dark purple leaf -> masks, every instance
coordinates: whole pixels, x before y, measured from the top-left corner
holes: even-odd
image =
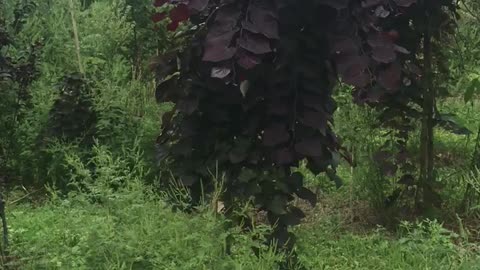
[[[352,85],[356,87],[364,87],[370,83],[370,76],[366,71],[368,67],[368,59],[366,56],[352,55],[342,55],[337,57],[336,56],[336,60],[337,70],[344,82],[348,84]]]
[[[195,10],[197,12],[203,11],[207,6],[209,2],[209,0],[190,0],[188,4],[188,7],[191,9]]]
[[[273,155],[273,161],[279,165],[286,165],[291,164],[294,162],[295,158],[295,154],[292,150],[287,148],[282,148],[284,149],[277,150]]]
[[[325,172],[327,169],[331,164],[330,160],[327,158],[323,156],[321,157],[316,157],[310,158],[308,159],[307,168],[314,174],[319,174]]]
[[[383,88],[379,87],[371,87],[367,89],[357,89],[359,90],[354,93],[354,98],[357,103],[370,102],[379,102],[382,97],[384,96],[385,92]]]
[[[188,115],[193,113],[198,107],[198,99],[190,98],[188,99],[183,99],[178,102],[177,107],[178,110]]]
[[[161,21],[165,19],[167,15],[165,12],[161,12],[163,13],[155,13],[151,18],[154,23]]]
[[[186,119],[180,124],[179,129],[183,137],[189,137],[197,134],[198,132],[198,123],[191,119]]]
[[[276,18],[276,14],[271,10],[275,10],[273,7],[265,8],[260,7],[254,4],[249,7],[247,15],[246,20],[242,22],[243,28],[253,33],[262,34],[266,37],[272,39],[279,39],[278,30],[278,23]]]
[[[362,72],[368,68],[369,59],[365,56],[353,55],[342,55],[335,58],[335,62],[337,69],[338,73],[342,74],[346,76],[353,74],[357,74]]]
[[[314,207],[316,205],[317,201],[317,195],[308,189],[304,187],[301,188],[295,192],[299,198],[306,200]]]
[[[322,5],[328,6],[334,8],[338,10],[347,8],[348,6],[349,0],[318,0],[317,2]]]
[[[155,0],[154,5],[156,7],[160,7],[167,3],[169,1],[167,0]]]
[[[175,31],[176,31],[177,27],[178,29],[179,23],[178,21],[173,21],[169,23],[166,28],[167,28],[167,30],[172,32]]]
[[[303,187],[303,182],[304,178],[302,174],[298,172],[294,172],[290,177],[288,177],[287,181],[290,187],[296,190],[301,189],[299,188]]]
[[[224,34],[227,32],[234,32],[238,31],[238,22],[241,13],[239,9],[231,6],[226,6],[219,9],[216,14],[214,22],[209,28],[209,31],[206,38],[207,40],[213,37],[216,37]]]
[[[236,47],[230,47],[231,42],[235,32],[227,32],[222,35],[214,37],[207,38],[206,40],[204,54],[202,60],[210,62],[218,62],[230,59],[235,55],[236,51]]]
[[[356,54],[358,51],[358,45],[352,38],[343,36],[338,36],[331,39],[331,53],[334,54]]]
[[[229,121],[230,119],[230,117],[222,110],[213,108],[209,108],[206,112],[207,119],[208,119],[215,123],[224,123]]]
[[[300,122],[307,126],[314,128],[319,130],[321,134],[325,136],[326,134],[327,122],[327,118],[325,113],[323,112],[313,112],[309,111],[303,113],[303,117],[300,118]]]
[[[378,32],[377,33],[373,33],[368,36],[367,42],[372,48],[383,47],[393,47],[394,44],[390,37],[387,34]]]
[[[395,91],[400,87],[401,83],[401,68],[399,64],[397,63],[393,63],[388,66],[383,70],[380,71],[377,79],[379,84],[386,89],[390,91]]]
[[[214,23],[209,28],[208,34],[205,39],[205,49],[202,61],[219,62],[233,57],[237,50],[232,41],[233,37],[237,34],[238,29],[237,24],[240,16],[240,12],[238,9],[227,6],[219,9],[216,15]]]
[[[252,135],[256,134],[258,127],[260,123],[260,120],[258,116],[254,116],[249,119],[248,120],[245,128],[243,134],[246,135]]]
[[[190,157],[193,151],[191,141],[187,140],[184,140],[172,146],[171,150],[174,155],[179,156]]]
[[[382,33],[377,33],[369,35],[367,42],[372,48],[372,58],[378,62],[383,63],[389,63],[393,62],[396,58],[395,48],[392,40],[388,34]]]
[[[244,50],[240,50],[237,54],[237,64],[244,68],[248,70],[253,68],[257,65],[261,63],[261,59],[255,55]]]
[[[169,14],[169,16],[172,21],[177,23],[185,21],[189,19],[190,15],[188,7],[184,4],[180,4],[172,9]]]
[[[325,99],[317,95],[303,94],[301,97],[302,103],[307,107],[311,109],[318,110],[316,111],[322,110],[322,107],[325,102]]]
[[[244,31],[242,37],[240,37],[238,41],[238,45],[246,50],[251,52],[255,54],[264,54],[268,53],[272,51],[269,40],[263,36],[258,34],[254,34],[248,31]]]
[[[306,139],[300,142],[295,145],[295,150],[299,153],[305,156],[312,157],[319,156],[323,156],[324,145],[322,140],[318,138],[309,138],[311,139]]]
[[[281,222],[286,225],[292,226],[300,224],[302,219],[306,217],[304,213],[298,208],[292,206],[288,208],[288,213],[285,214],[280,217]]]
[[[372,49],[372,58],[376,61],[382,63],[389,63],[393,62],[396,58],[395,48],[392,46],[383,46],[381,47],[376,47]]]
[[[275,100],[270,103],[269,102],[267,110],[268,114],[273,115],[284,116],[289,114],[290,108],[289,103],[284,100]]]
[[[382,172],[385,176],[391,177],[395,176],[396,173],[398,169],[398,166],[392,162],[383,162],[380,164],[379,165]]]
[[[390,177],[394,176],[398,168],[396,164],[393,163],[392,158],[392,154],[386,151],[378,151],[378,152],[374,154],[373,159],[380,169],[383,174]]]
[[[362,6],[363,8],[367,8],[379,5],[379,4],[384,2],[384,0],[365,0],[363,1],[362,2]]]
[[[287,200],[285,196],[279,195],[275,195],[272,200],[270,200],[267,204],[267,209],[271,211],[273,214],[278,215],[283,215],[287,213],[286,211],[287,205]]]
[[[344,74],[342,77],[343,81],[347,84],[351,85],[355,87],[365,87],[369,84],[371,80],[370,75],[366,72],[359,72],[361,73],[349,74]]]
[[[267,146],[274,146],[287,142],[290,138],[289,132],[288,131],[285,125],[277,123],[273,123],[268,127],[264,130],[263,139],[263,144]]]
[[[408,7],[417,2],[417,0],[394,0],[395,3],[399,6],[404,7]]]

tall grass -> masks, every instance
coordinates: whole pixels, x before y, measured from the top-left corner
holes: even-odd
[[[145,164],[141,160],[142,154],[135,145],[121,158],[114,157],[107,147],[95,145],[93,156],[86,164],[74,153],[65,153],[69,174],[66,175],[74,187],[67,197],[51,188],[50,200],[38,207],[24,204],[14,206],[10,209],[11,245],[10,256],[4,265],[16,269],[193,269],[277,269],[281,258],[272,248],[263,245],[262,235],[268,232],[268,227],[260,227],[254,232],[247,234],[237,227],[227,229],[225,220],[209,211],[202,211],[192,215],[181,213],[173,213],[162,197],[143,182]],[[260,248],[259,258],[255,256],[251,251],[252,246]],[[89,165],[95,167],[94,173],[88,169]],[[135,160],[132,166],[127,166],[131,162],[126,159]],[[230,255],[226,253],[227,239]]]

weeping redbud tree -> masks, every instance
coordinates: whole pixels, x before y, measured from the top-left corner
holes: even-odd
[[[395,129],[397,153],[385,153],[392,157],[390,166],[412,172],[419,191],[419,204],[424,204],[433,175],[432,135],[435,93],[432,81],[435,53],[432,45],[441,38],[439,34],[456,8],[451,0],[193,0],[157,0],[154,4],[160,11],[151,18],[156,22],[164,21],[168,29],[188,38],[186,44],[177,50],[167,53],[157,62],[156,71],[160,81],[157,91],[158,100],[175,102],[174,110],[164,116],[162,135],[158,139],[159,157],[168,163],[175,176],[194,193],[209,189],[212,170],[226,171],[223,199],[228,209],[237,201],[253,201],[257,209],[267,211],[271,224],[277,224],[274,237],[282,244],[289,238],[288,226],[298,224],[304,216],[301,210],[288,204],[296,196],[316,204],[316,195],[304,187],[302,174],[290,172],[301,160],[307,160],[309,169],[315,174],[324,173],[335,179],[335,170],[341,158],[347,158],[333,129],[333,113],[337,109],[332,94],[338,80],[353,86],[355,101],[379,108],[385,126]],[[406,142],[415,119],[423,119],[421,171],[413,165],[419,162],[406,155]]]

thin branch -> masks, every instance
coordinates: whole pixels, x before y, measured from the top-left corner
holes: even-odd
[[[78,31],[77,24],[74,13],[75,9],[74,5],[73,0],[69,0],[70,7],[70,11],[72,23],[73,32],[74,36],[74,41],[76,49],[77,59],[79,68],[79,72],[85,77],[85,71],[83,66],[81,57],[80,44]]]

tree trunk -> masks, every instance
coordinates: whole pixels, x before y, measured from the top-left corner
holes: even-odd
[[[422,212],[432,207],[432,200],[433,194],[432,185],[435,181],[434,176],[434,147],[433,143],[434,137],[433,131],[434,125],[435,91],[433,84],[432,59],[432,39],[431,32],[432,28],[429,11],[426,7],[425,12],[425,28],[423,44],[424,64],[423,101],[423,111],[421,135],[420,158],[420,179],[418,187],[416,200],[417,208]]]

